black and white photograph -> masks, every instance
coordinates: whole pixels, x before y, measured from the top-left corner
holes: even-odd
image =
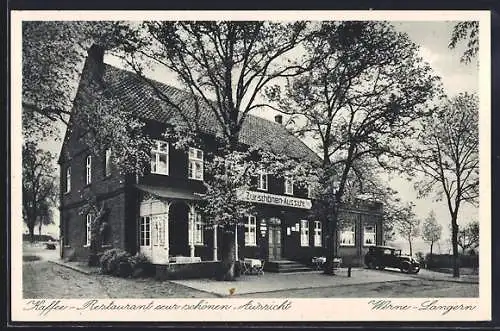
[[[12,298],[18,300],[17,318],[33,320],[100,320],[137,318],[141,320],[246,320],[272,319],[359,320],[423,319],[440,320],[486,320],[490,318],[490,177],[489,168],[490,25],[488,12],[299,12],[278,14],[266,12],[208,12],[88,13],[19,11],[12,14],[11,62],[12,194]],[[328,314],[335,309],[346,309],[345,314]]]

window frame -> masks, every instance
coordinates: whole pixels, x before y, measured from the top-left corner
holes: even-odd
[[[111,148],[110,150],[109,148],[105,150],[104,161],[104,176],[107,177],[111,176]]]
[[[144,247],[150,247],[152,246],[151,229],[151,225],[152,219],[151,215],[143,215],[145,216],[140,216],[139,231],[139,246]],[[148,234],[147,236],[145,235]]]
[[[89,153],[86,158],[86,185],[90,185],[92,182],[92,157]]]
[[[314,227],[313,242],[313,246],[316,247],[322,247],[323,242],[322,241],[322,225],[321,221],[314,221]]]
[[[71,166],[67,166],[66,169],[66,185],[64,194],[65,193],[69,193],[71,190]]]
[[[301,247],[310,247],[309,228],[309,221],[307,220],[300,220],[300,243]]]
[[[151,150],[150,166],[150,170],[151,174],[162,175],[169,176],[169,169],[170,149],[170,145],[168,142],[161,140],[154,140],[154,146]],[[160,158],[162,154],[166,157],[165,168],[165,172],[159,172],[158,170],[160,162]],[[162,144],[166,145],[165,150],[161,149]],[[153,169],[153,158],[154,156],[155,168],[157,169]]]
[[[339,245],[343,247],[355,247],[356,245],[356,225],[354,221],[352,221],[348,223],[350,224],[348,225],[344,225],[341,230],[340,228],[339,239]],[[352,236],[352,243],[342,243],[343,232],[344,233],[350,233]],[[348,229],[352,229],[353,230],[348,230]]]
[[[377,225],[375,224],[367,224],[363,225],[363,246],[365,247],[376,246],[377,232]],[[366,235],[367,233],[366,228],[370,228],[369,227],[373,228],[373,232],[368,232],[371,234],[373,234],[373,243],[366,243]]]
[[[204,179],[204,152],[202,149],[191,147],[189,147],[188,154],[188,179],[203,181]],[[196,164],[200,165],[200,178],[197,178],[196,173],[196,167],[192,166]],[[202,154],[200,159],[197,155],[198,152]]]
[[[91,213],[87,213],[85,219],[85,240],[84,247],[90,247],[91,244],[92,228],[93,215]]]
[[[261,191],[268,191],[268,175],[267,173],[263,171],[259,171],[257,175],[257,189]],[[263,185],[264,184],[266,185]]]
[[[205,246],[205,238],[204,234],[205,230],[205,222],[203,221],[201,213],[194,211],[189,211],[189,220],[188,241],[190,245],[199,246]]]
[[[293,195],[294,193],[294,182],[292,178],[290,177],[285,177],[284,184],[284,194],[289,195]],[[288,191],[287,188],[290,188],[291,190],[292,191]],[[287,183],[290,183],[288,186]]]
[[[257,246],[257,219],[255,215],[248,215],[245,224],[245,230],[244,237],[245,235],[244,243],[245,241],[245,246],[249,247],[253,247]],[[253,225],[252,223],[251,219],[252,221],[253,219]],[[250,234],[253,233],[253,235]]]

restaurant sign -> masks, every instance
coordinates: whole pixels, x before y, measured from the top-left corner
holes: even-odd
[[[307,209],[311,209],[312,205],[311,200],[307,199],[292,197],[252,191],[240,190],[238,193],[238,199],[244,201],[267,204],[285,206],[289,207]]]

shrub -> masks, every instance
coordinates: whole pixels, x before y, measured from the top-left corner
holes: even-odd
[[[114,248],[106,251],[101,255],[100,260],[101,273],[126,278],[131,276],[136,277],[147,275],[150,269],[151,263],[145,255],[141,253],[131,256],[130,253],[118,248]]]
[[[131,254],[121,249],[117,248],[113,248],[104,252],[100,258],[100,265],[102,273],[116,276],[120,276],[120,268],[124,269],[126,267],[120,267],[120,263],[126,263],[130,264],[129,259]]]
[[[143,276],[148,275],[152,265],[151,264],[149,260],[145,255],[141,253],[137,253],[136,255],[130,257],[129,260],[130,265],[132,270],[132,276],[135,277],[139,277]]]

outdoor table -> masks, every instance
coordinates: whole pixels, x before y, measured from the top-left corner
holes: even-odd
[[[261,260],[257,259],[249,258],[245,258],[243,261],[247,268],[245,269],[247,270],[251,273],[257,273],[255,274],[263,273],[263,265]]]

